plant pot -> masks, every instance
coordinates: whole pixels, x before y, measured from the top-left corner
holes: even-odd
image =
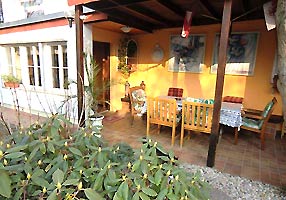
[[[100,115],[102,116],[90,116],[89,118],[91,122],[92,126],[97,126],[100,131],[103,127],[102,120],[103,122],[104,116]]]
[[[13,88],[18,88],[20,84],[19,83],[11,82],[4,82],[4,86],[6,87]]]

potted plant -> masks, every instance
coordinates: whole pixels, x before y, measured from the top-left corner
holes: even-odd
[[[18,78],[10,74],[6,75],[2,75],[2,80],[4,81],[4,85],[5,87],[14,88],[18,88],[20,83],[21,83],[21,80]]]
[[[93,57],[93,56],[86,54],[84,54],[84,66],[86,71],[87,79],[87,85],[84,85],[84,89],[85,93],[86,103],[88,114],[89,119],[92,123],[92,125],[102,127],[102,121],[104,117],[103,112],[105,111],[100,111],[99,108],[99,103],[105,103],[109,104],[109,102],[105,100],[101,100],[102,94],[106,91],[107,91],[109,87],[109,83],[104,82],[102,85],[98,85],[98,81],[97,80],[98,76],[101,72],[101,70],[96,62]]]

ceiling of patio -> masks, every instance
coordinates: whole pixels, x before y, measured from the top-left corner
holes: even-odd
[[[120,32],[120,28],[124,25],[132,27],[134,29],[129,33],[134,34],[145,32],[153,32],[154,30],[166,28],[180,27],[183,25],[184,17],[187,10],[193,12],[192,26],[221,23],[224,4],[224,0],[96,0],[83,5],[96,11],[94,13],[104,13],[108,16],[107,20],[103,21],[92,22],[94,26],[114,31]],[[264,19],[263,4],[270,0],[232,0],[232,21],[238,21],[260,19]]]

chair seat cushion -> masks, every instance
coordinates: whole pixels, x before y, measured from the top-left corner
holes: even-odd
[[[248,127],[256,129],[260,130],[258,129],[260,129],[262,125],[261,120],[256,120],[247,118],[243,118],[242,121],[242,125]]]

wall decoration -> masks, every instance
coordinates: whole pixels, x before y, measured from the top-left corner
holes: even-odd
[[[164,55],[163,49],[161,48],[159,44],[156,44],[153,50],[152,57],[152,61],[157,62],[159,62],[163,59]]]
[[[229,38],[228,46],[227,51],[227,62],[225,70],[225,74],[242,75],[253,75],[254,71],[256,56],[256,52],[258,40],[258,33],[254,32],[247,33],[232,33]],[[214,50],[213,57],[213,64],[211,67],[211,73],[217,73],[218,62],[219,42],[220,37],[218,33],[215,38]]]
[[[198,73],[202,72],[202,66],[201,66],[204,60],[205,46],[205,35],[191,35],[190,34],[188,38],[183,38],[179,35],[175,35],[170,37],[170,52],[169,67],[169,71],[178,72],[189,72]]]

